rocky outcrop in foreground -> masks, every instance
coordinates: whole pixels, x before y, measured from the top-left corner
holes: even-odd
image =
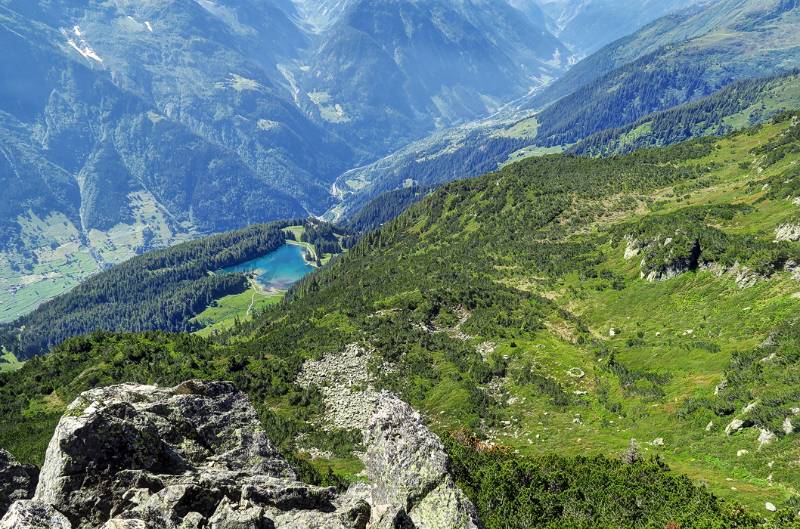
[[[14,501],[30,498],[36,488],[38,472],[36,468],[31,465],[24,465],[17,462],[12,455],[4,450],[0,449],[0,513],[4,513]]]
[[[388,529],[392,528],[449,529],[480,527],[473,507],[456,486],[448,473],[448,460],[439,439],[423,425],[421,418],[409,406],[388,393],[380,393],[376,410],[364,431],[367,484],[355,484],[343,493],[302,483],[267,438],[247,397],[228,383],[190,381],[173,388],[136,385],[120,385],[85,392],[69,406],[50,443],[33,499],[14,502],[0,523],[0,529],[28,529],[50,527],[69,529],[185,529],[202,528],[225,529]]]

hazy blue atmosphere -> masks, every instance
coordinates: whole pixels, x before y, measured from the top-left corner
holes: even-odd
[[[0,529],[800,529],[800,0],[0,0]]]

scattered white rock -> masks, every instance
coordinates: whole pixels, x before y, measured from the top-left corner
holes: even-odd
[[[776,435],[769,430],[761,428],[758,439],[759,445],[759,449],[765,445],[772,443],[776,439]]]
[[[737,451],[737,457],[741,457],[749,453],[749,450],[743,449],[741,449]]]
[[[705,428],[705,431],[710,431],[712,430],[714,426],[714,422],[712,421],[710,421]]]
[[[744,427],[745,423],[742,419],[734,418],[725,428],[725,434],[730,435],[740,430]]]
[[[655,439],[649,443],[652,446],[664,446],[665,442],[664,443],[664,439],[659,437]]]
[[[765,509],[768,511],[773,512],[777,511],[777,508],[773,503],[769,502],[765,502]]]
[[[490,354],[494,352],[496,348],[496,343],[491,341],[485,341],[476,346],[476,351],[480,354],[484,361],[488,360]]]
[[[30,529],[34,528],[63,529],[71,529],[72,526],[66,516],[47,503],[30,500],[22,500],[14,502],[0,522],[0,529]]]
[[[613,337],[617,335],[619,331],[616,328],[612,327],[609,330],[609,337]]]
[[[791,241],[793,242],[800,241],[800,224],[785,224],[778,226],[775,230],[775,242],[787,241]]]
[[[730,273],[735,276],[735,282],[739,288],[744,289],[754,286],[762,277],[748,268],[736,262],[730,270]]]
[[[800,265],[794,260],[790,259],[785,263],[784,268],[785,271],[791,274],[792,279],[796,281],[800,281]]]
[[[771,362],[777,358],[777,353],[772,352],[769,356],[760,359],[760,362],[764,363],[768,363]]]
[[[794,431],[794,426],[790,418],[786,417],[783,422],[782,427],[783,430],[786,435],[790,435],[795,432]]]
[[[378,394],[371,384],[368,365],[371,353],[358,345],[350,344],[342,351],[329,354],[317,361],[306,361],[296,383],[303,387],[317,386],[320,390],[328,412],[327,417],[332,426],[343,429],[363,429],[375,410]]]
[[[641,249],[639,242],[635,239],[626,236],[627,243],[624,255],[624,260],[629,260],[638,255]]]
[[[689,336],[694,334],[694,330],[692,329],[688,329],[683,332],[683,336]]]

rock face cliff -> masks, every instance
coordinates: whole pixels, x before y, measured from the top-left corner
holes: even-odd
[[[465,498],[448,473],[448,460],[439,439],[425,427],[416,411],[389,393],[380,393],[375,411],[364,431],[366,483],[355,484],[344,492],[302,483],[265,434],[250,401],[229,383],[189,381],[173,388],[136,385],[119,385],[85,392],[69,406],[50,443],[33,499],[15,501],[0,522],[0,529],[28,529],[50,527],[69,529],[188,529],[192,528],[237,529],[366,529],[370,528],[465,529],[480,527],[473,505]],[[29,494],[18,494],[10,499],[25,498]]]

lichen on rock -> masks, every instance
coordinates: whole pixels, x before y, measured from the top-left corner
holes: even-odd
[[[65,412],[49,445],[34,498],[15,502],[0,522],[0,529],[30,529],[46,527],[65,529],[301,529],[346,529],[389,528],[404,516],[417,529],[446,529],[479,527],[473,506],[451,480],[444,447],[409,406],[390,394],[380,394],[375,412],[364,431],[366,452],[365,463],[371,482],[355,484],[344,492],[302,483],[267,437],[249,400],[230,383],[189,381],[172,388],[128,384],[86,391]]]
[[[27,499],[31,498],[36,487],[38,479],[38,470],[31,465],[20,464],[11,454],[0,448],[0,515],[4,514],[14,501]]]

